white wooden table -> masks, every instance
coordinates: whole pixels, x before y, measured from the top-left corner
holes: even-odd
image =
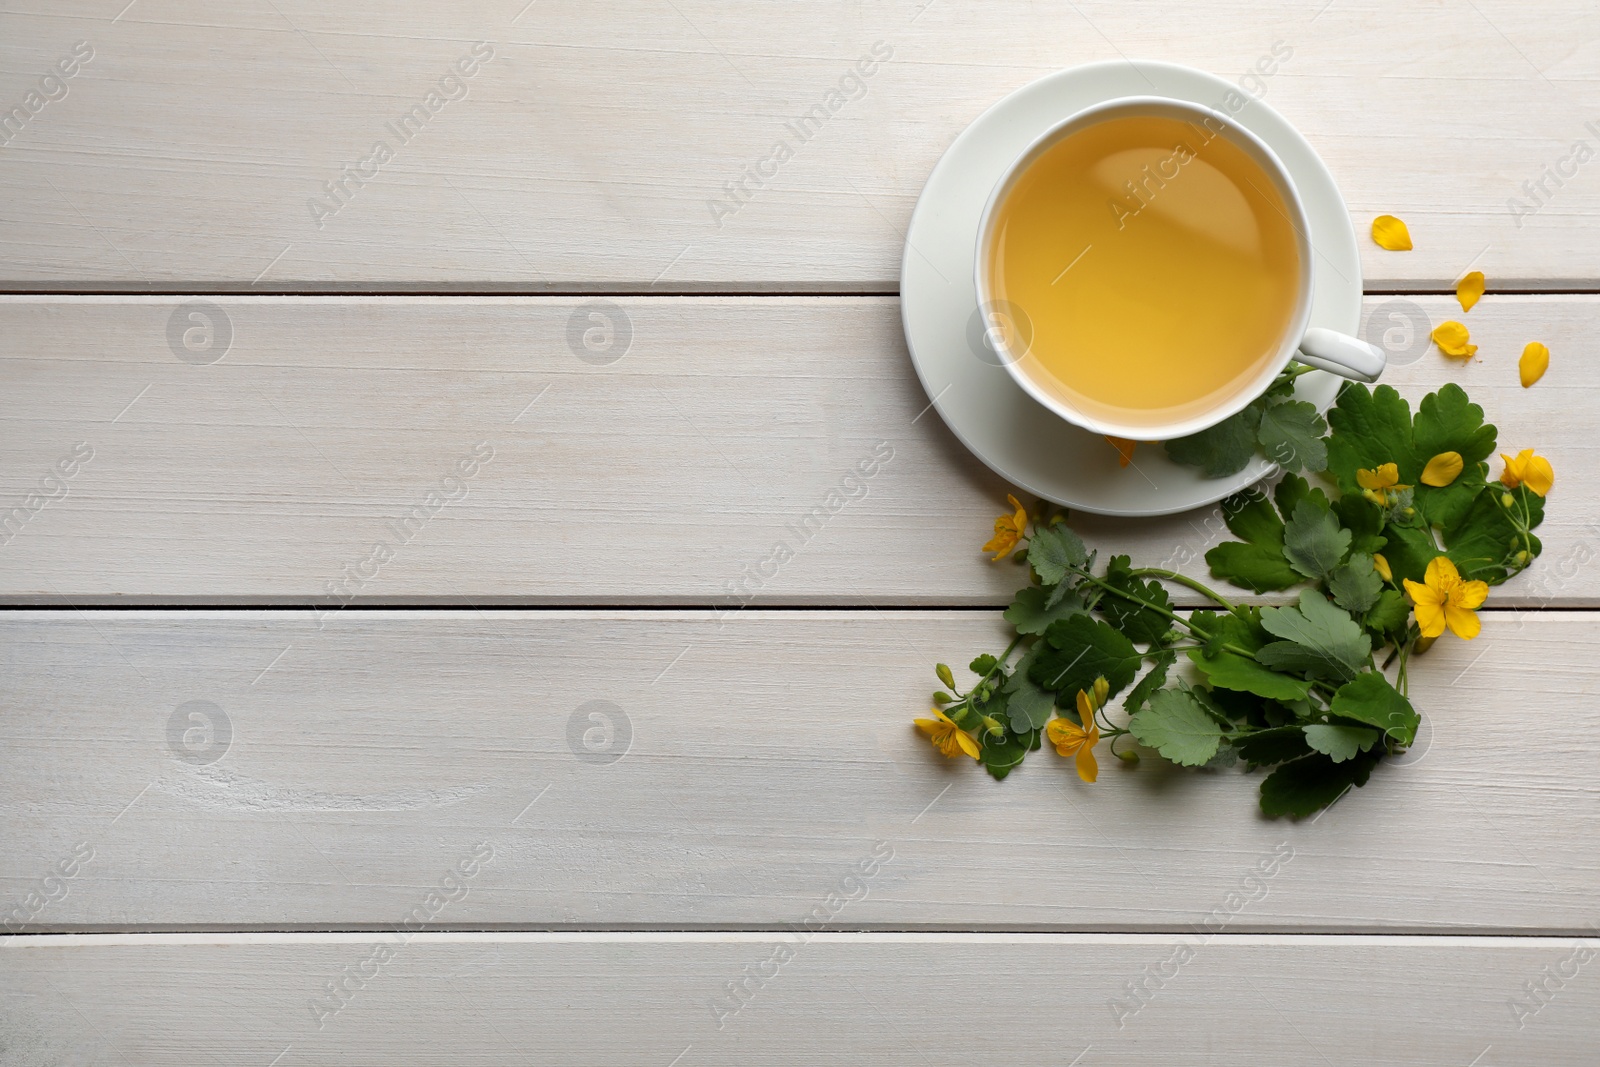
[[[0,953],[0,1064],[678,1064],[1593,1064],[1600,1055],[1600,717],[1593,609],[1600,606],[1600,478],[1593,463],[1600,262],[1600,161],[1575,161],[1574,142],[1600,145],[1600,10],[1587,0],[1125,4],[462,0],[449,5],[394,1],[4,0],[0,45],[0,506],[12,509],[0,549],[0,882],[10,930]],[[1119,55],[1179,61],[1240,80],[1277,41],[1293,52],[1260,91],[1310,138],[1340,181],[1358,230],[1383,211],[1409,221],[1415,252],[1363,251],[1371,314],[1441,322],[1460,273],[1482,268],[1492,291],[1470,318],[1485,359],[1461,368],[1420,349],[1386,378],[1413,399],[1453,377],[1487,408],[1506,446],[1540,448],[1559,472],[1538,567],[1495,592],[1478,642],[1442,642],[1413,675],[1428,740],[1315,821],[1270,822],[1254,811],[1254,781],[1143,768],[1084,787],[1043,758],[1003,783],[938,759],[912,730],[937,661],[996,644],[1017,574],[976,554],[1006,489],[930,415],[903,348],[895,292],[903,231],[920,184],[951,139],[995,98],[1051,70]],[[741,611],[729,588],[860,459],[886,444],[893,458]],[[1074,520],[1087,539],[1198,572],[1221,524],[1201,513],[1138,523]],[[745,180],[797,116],[843,85],[848,98],[771,178]],[[1554,353],[1548,377],[1524,392],[1514,358],[1534,338]],[[893,54],[856,88],[844,77],[876,47]]]

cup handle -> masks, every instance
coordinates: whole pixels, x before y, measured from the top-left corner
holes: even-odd
[[[1376,381],[1386,366],[1386,353],[1383,349],[1356,338],[1326,328],[1312,327],[1307,330],[1299,348],[1298,358],[1305,363],[1347,378],[1368,383]]]

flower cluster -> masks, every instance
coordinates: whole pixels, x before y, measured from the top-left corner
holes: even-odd
[[[1113,557],[1102,567],[1060,515],[1043,503],[1032,513],[1013,495],[983,551],[1028,564],[1029,581],[1005,613],[1017,636],[1000,655],[979,655],[969,666],[978,681],[962,693],[949,666],[938,664],[933,716],[915,722],[945,757],[966,756],[1002,779],[1047,740],[1087,784],[1099,779],[1098,745],[1130,766],[1139,762],[1136,745],[1178,765],[1273,768],[1261,784],[1261,808],[1270,815],[1306,816],[1366,782],[1377,761],[1412,744],[1420,718],[1408,699],[1408,667],[1446,631],[1469,641],[1481,632],[1477,612],[1495,585],[1528,566],[1542,548],[1534,533],[1555,478],[1551,463],[1528,449],[1506,457],[1498,483],[1487,480],[1497,433],[1459,388],[1451,384],[1424,399],[1415,415],[1393,389],[1348,386],[1329,415],[1323,470],[1332,494],[1290,472],[1269,495],[1253,489],[1224,503],[1229,528],[1240,540],[1220,543],[1205,555],[1213,575],[1256,593],[1302,587],[1296,603],[1271,608],[1236,604],[1187,575]],[[1168,595],[1167,585],[1181,585],[1210,599],[1215,609],[1179,614]],[[1175,674],[1180,655],[1195,668],[1190,680]],[[1110,701],[1120,693],[1122,716],[1112,717]]]

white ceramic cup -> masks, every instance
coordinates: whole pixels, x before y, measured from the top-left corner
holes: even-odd
[[[1348,335],[1308,325],[1311,311],[1315,262],[1304,205],[1288,170],[1267,144],[1219,111],[1196,104],[1160,97],[1126,97],[1095,105],[1061,121],[1029,145],[1003,174],[990,195],[979,221],[974,279],[984,327],[983,342],[1028,395],[1065,420],[1097,434],[1146,441],[1168,440],[1199,432],[1236,414],[1266,391],[1276,376],[1293,360],[1355,380],[1374,382],[1385,368],[1385,350]],[[1300,267],[1297,301],[1274,358],[1266,363],[1256,377],[1214,408],[1165,425],[1121,425],[1076,409],[1030,377],[1017,345],[1025,343],[1020,330],[995,299],[990,283],[994,229],[998,209],[1024,171],[1056,144],[1091,125],[1111,118],[1154,115],[1186,121],[1214,136],[1223,136],[1253,159],[1275,185],[1288,212]]]

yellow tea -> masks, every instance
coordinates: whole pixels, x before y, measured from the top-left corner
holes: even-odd
[[[1031,344],[1017,366],[1035,384],[1091,418],[1133,427],[1170,425],[1225,405],[1251,384],[1277,356],[1297,307],[1301,267],[1296,236],[1283,197],[1261,165],[1228,138],[1201,125],[1161,116],[1111,117],[1069,135],[1045,151],[1021,174],[996,208],[990,248],[990,290],[995,301],[1008,301],[1031,328]]]

